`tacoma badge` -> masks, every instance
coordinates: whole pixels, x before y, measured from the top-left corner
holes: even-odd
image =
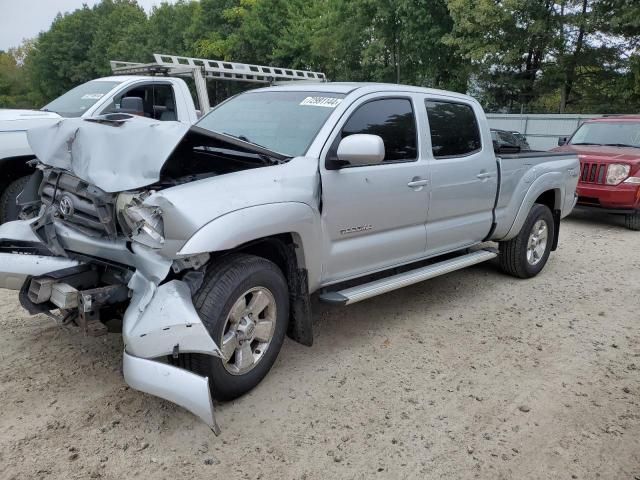
[[[370,224],[366,224],[368,225],[364,225],[342,229],[340,230],[340,234],[343,235],[371,230],[374,227]]]

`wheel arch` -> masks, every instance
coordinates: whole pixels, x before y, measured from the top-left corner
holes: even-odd
[[[231,253],[245,253],[266,259],[278,266],[283,273],[288,285],[290,302],[289,309],[290,314],[287,330],[287,335],[294,340],[304,345],[311,346],[313,342],[312,319],[308,278],[308,272],[304,266],[304,258],[300,246],[300,237],[295,233],[289,232],[256,239],[223,252],[213,252],[212,262]]]
[[[289,287],[290,299],[290,318],[288,328],[288,335],[300,343],[311,346],[313,340],[311,319],[310,294],[317,284],[321,271],[320,255],[313,255],[308,252],[319,252],[321,247],[319,216],[312,208],[303,203],[288,202],[261,205],[234,211],[213,220],[202,227],[187,241],[180,251],[179,255],[189,255],[201,253],[210,253],[213,262],[230,253],[247,253],[268,259],[277,265],[284,273]]]
[[[27,164],[27,162],[36,158],[34,155],[18,155],[20,156],[15,156],[0,158],[0,184],[0,194],[2,194],[9,184],[19,178],[32,174],[36,169]]]
[[[562,206],[562,191],[558,188],[553,188],[541,193],[534,202],[534,204],[539,204],[547,206],[551,211],[554,222],[554,235],[552,239],[551,251],[557,250],[559,239],[559,235]]]
[[[557,246],[559,228],[562,206],[564,195],[564,189],[560,172],[550,172],[539,177],[533,182],[525,195],[512,225],[507,234],[500,238],[494,239],[498,241],[504,241],[509,240],[517,236],[523,226],[534,204],[541,204],[549,207],[554,217],[555,231],[553,245],[553,251]]]

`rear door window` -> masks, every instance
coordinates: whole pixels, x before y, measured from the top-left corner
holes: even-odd
[[[477,119],[471,106],[466,104],[444,101],[428,100],[425,102],[429,123],[433,156],[437,158],[442,157],[465,156],[481,150],[481,139]]]
[[[411,161],[417,160],[417,134],[416,123],[411,101],[406,98],[386,98],[367,102],[356,109],[344,126],[342,130],[341,138],[356,134],[371,134],[381,136],[385,146],[385,157],[384,162]]]

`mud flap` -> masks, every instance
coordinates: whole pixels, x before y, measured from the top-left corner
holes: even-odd
[[[123,355],[123,372],[126,383],[135,389],[164,399],[181,406],[200,418],[211,428],[215,435],[220,435],[220,429],[215,419],[214,410],[207,377],[203,377],[191,372],[163,363],[154,360],[137,357],[129,354],[125,351]]]
[[[554,231],[554,237],[552,241],[551,251],[556,251],[558,246],[559,240],[559,236],[561,220],[561,210],[553,210],[553,217],[555,226]]]

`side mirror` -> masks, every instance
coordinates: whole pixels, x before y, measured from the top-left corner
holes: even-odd
[[[565,145],[568,141],[568,137],[564,136],[565,137],[559,137],[558,140],[558,146],[562,146]]]
[[[385,155],[385,148],[384,143],[381,137],[377,135],[363,134],[356,134],[343,138],[340,142],[337,149],[336,159],[328,160],[327,169],[337,169],[346,166],[360,166],[376,164],[383,162]]]

